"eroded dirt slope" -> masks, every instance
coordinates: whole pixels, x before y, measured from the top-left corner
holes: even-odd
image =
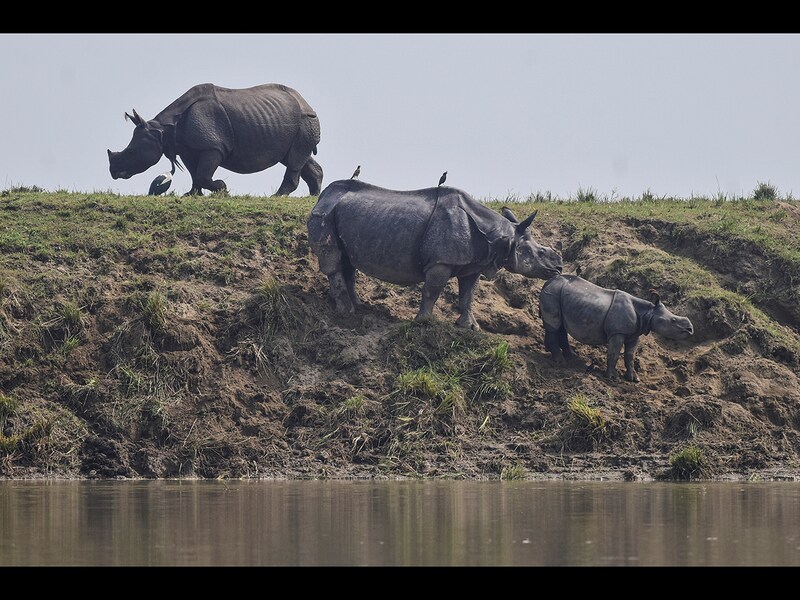
[[[5,266],[2,288],[0,386],[0,474],[9,477],[538,477],[613,478],[708,477],[796,478],[800,473],[800,404],[797,290],[776,265],[777,258],[741,243],[738,255],[713,253],[710,234],[641,217],[598,224],[592,237],[564,224],[544,208],[533,229],[540,242],[562,245],[566,271],[640,295],[655,284],[672,311],[692,318],[697,335],[683,344],[644,336],[637,359],[640,383],[604,379],[605,350],[572,342],[581,359],[563,367],[553,365],[543,346],[543,331],[536,311],[542,282],[502,271],[494,281],[480,281],[474,307],[481,333],[455,329],[457,288],[453,281],[437,304],[434,323],[414,323],[420,287],[401,288],[359,275],[357,290],[366,304],[354,315],[335,314],[327,297],[327,283],[307,245],[302,217],[284,223],[274,237],[248,240],[232,249],[228,236],[168,235],[117,257],[88,254],[68,266],[45,256],[24,274]],[[247,228],[232,221],[231,233]]]

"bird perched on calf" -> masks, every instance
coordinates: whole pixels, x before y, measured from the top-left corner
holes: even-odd
[[[358,179],[358,178],[360,174],[360,165],[358,165],[351,177],[351,179]]]
[[[444,184],[446,179],[447,173],[447,171],[445,171],[440,178],[438,185],[440,186]]]

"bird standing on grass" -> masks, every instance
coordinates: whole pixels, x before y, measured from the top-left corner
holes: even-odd
[[[358,179],[358,178],[360,174],[360,165],[358,165],[351,177],[351,179]]]
[[[445,182],[447,174],[447,171],[445,171],[440,178],[438,185],[441,186]]]
[[[152,181],[147,195],[160,195],[166,192],[170,187],[176,167],[176,162],[181,169],[184,168],[176,161],[171,161],[171,171],[160,174]]]

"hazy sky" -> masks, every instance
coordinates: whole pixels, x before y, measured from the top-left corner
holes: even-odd
[[[361,180],[397,190],[436,186],[442,171],[448,171],[447,183],[482,199],[503,199],[547,191],[563,199],[582,189],[604,196],[637,197],[644,193],[681,197],[750,194],[760,181],[774,185],[782,195],[800,194],[800,34],[23,34],[0,34],[0,189],[36,185],[48,190],[145,194],[153,177],[169,168],[167,158],[131,180],[111,179],[106,150],[120,151],[130,142],[133,126],[122,117],[133,109],[149,120],[194,84],[209,82],[232,88],[279,82],[297,89],[318,113],[322,134],[316,158],[324,170],[323,185],[347,177],[361,164]],[[277,190],[285,169],[278,165],[258,174],[240,175],[219,168],[215,177],[225,180],[231,194],[270,195]],[[172,189],[183,195],[190,187],[189,174],[178,172]],[[303,181],[294,196],[309,194]]]

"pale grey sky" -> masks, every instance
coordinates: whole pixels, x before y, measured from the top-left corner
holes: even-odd
[[[322,133],[316,158],[324,170],[323,185],[349,176],[360,163],[362,181],[400,190],[435,186],[442,172],[448,171],[447,183],[482,199],[503,199],[547,192],[565,199],[583,188],[602,196],[640,196],[643,192],[678,197],[750,194],[760,181],[773,184],[782,195],[800,195],[798,135],[800,131],[800,34],[13,34],[0,34],[0,190],[22,185],[81,192],[110,191],[125,194],[146,194],[151,180],[169,167],[166,159],[131,180],[111,179],[106,150],[120,151],[129,143],[133,127],[122,115],[134,109],[148,120],[194,84],[208,82],[232,88],[279,82],[298,89],[319,115]],[[271,195],[279,187],[284,167],[278,165],[258,174],[239,175],[220,168],[215,176],[226,181],[231,194]],[[173,190],[183,195],[190,187],[189,174],[177,172]],[[303,181],[294,196],[309,193]]]

